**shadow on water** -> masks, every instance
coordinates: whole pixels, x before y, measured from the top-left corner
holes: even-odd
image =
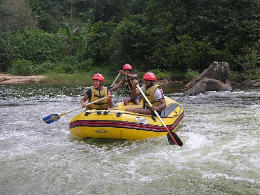
[[[126,140],[110,139],[91,138],[86,138],[82,140],[81,140],[77,138],[73,137],[69,139],[71,140],[69,141],[82,141],[87,144],[97,146],[104,147],[102,146],[107,146],[111,147],[124,145],[126,144],[131,145],[131,142]]]
[[[152,139],[137,140],[133,141],[129,140],[110,139],[100,138],[90,138],[80,139],[73,136],[71,136],[70,139],[71,142],[84,142],[84,143],[89,145],[90,147],[93,146],[97,147],[102,148],[104,147],[110,149],[108,148],[121,147],[126,147],[134,145],[144,145],[152,141],[151,140]],[[151,142],[155,143],[154,142],[154,141]],[[167,139],[166,137],[165,139]]]

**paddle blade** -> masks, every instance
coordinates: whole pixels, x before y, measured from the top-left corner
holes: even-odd
[[[43,118],[44,122],[48,124],[52,123],[58,120],[60,117],[58,114],[51,114]]]
[[[178,135],[171,131],[169,131],[174,138],[178,145],[181,146],[183,145],[183,143],[178,136]],[[175,144],[170,135],[169,134],[168,132],[167,137],[170,145],[175,145]]]

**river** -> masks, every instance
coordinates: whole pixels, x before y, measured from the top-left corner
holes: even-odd
[[[238,88],[231,92],[212,92],[191,97],[183,97],[181,92],[170,89],[166,90],[168,96],[174,98],[184,107],[185,113],[182,125],[177,133],[184,143],[183,147],[169,145],[166,137],[154,138],[140,141],[108,140],[96,140],[90,139],[82,141],[71,136],[68,126],[71,118],[80,112],[79,110],[63,116],[57,121],[48,125],[43,122],[42,118],[50,114],[67,112],[81,106],[79,102],[84,90],[82,88],[39,85],[0,85],[0,195],[19,194],[112,194],[120,195],[137,194],[224,194],[260,194],[260,89]],[[119,101],[123,98],[117,98],[113,101]]]

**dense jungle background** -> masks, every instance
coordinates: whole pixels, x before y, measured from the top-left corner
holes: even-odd
[[[45,74],[49,72],[53,72],[70,74],[80,72],[93,72],[104,71],[106,75],[116,75],[118,70],[126,63],[132,64],[140,73],[148,70],[152,70],[158,73],[162,73],[172,79],[180,79],[200,72],[209,66],[214,61],[225,61],[229,63],[233,79],[243,79],[254,77],[255,72],[259,71],[259,28],[260,24],[259,1],[253,0],[126,0],[0,0],[0,72],[7,72],[20,75]]]

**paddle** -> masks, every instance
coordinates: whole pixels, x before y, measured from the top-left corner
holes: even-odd
[[[60,117],[67,114],[82,108],[83,107],[78,107],[80,108],[77,108],[73,110],[66,112],[63,113],[59,115],[57,114],[51,114],[43,118],[44,122],[48,124],[50,124],[58,120],[59,118],[60,120]],[[107,98],[108,97],[104,97],[102,98],[97,100],[89,103],[85,105],[87,106],[94,103],[98,102]]]
[[[110,87],[114,87],[113,86],[119,77],[121,73],[119,72],[113,83],[112,83]]]
[[[182,146],[183,144],[179,137],[173,132],[171,132],[165,124],[164,122],[159,115],[157,111],[154,111],[154,112],[161,122],[166,129],[168,133],[167,136],[170,146],[171,145],[177,144],[176,145]],[[137,85],[137,87],[140,92],[146,101],[149,105],[151,108],[152,106],[152,105],[148,99],[143,92],[139,85]]]

